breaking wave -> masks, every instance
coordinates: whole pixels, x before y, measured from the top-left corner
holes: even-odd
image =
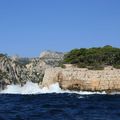
[[[84,95],[85,94],[105,94],[105,92],[99,93],[101,92],[84,92],[86,91],[82,92],[84,91],[77,92],[75,91],[63,90],[60,88],[58,83],[53,84],[48,87],[50,88],[46,87],[40,88],[38,84],[36,83],[28,82],[23,86],[22,87],[19,85],[8,85],[6,89],[1,91],[0,93],[5,94],[38,94],[53,93],[72,93]]]

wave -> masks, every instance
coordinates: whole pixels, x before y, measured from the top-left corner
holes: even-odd
[[[105,92],[99,93],[101,92],[91,92],[81,91],[79,92],[67,90],[63,90],[60,88],[58,83],[53,84],[48,87],[50,88],[46,87],[40,88],[38,84],[36,83],[28,82],[23,86],[22,87],[19,85],[8,85],[6,89],[1,91],[0,93],[3,94],[39,94],[54,93],[69,93],[82,94],[80,95],[88,94],[86,95],[91,94],[105,94]]]

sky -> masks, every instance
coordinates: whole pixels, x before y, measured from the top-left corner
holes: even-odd
[[[102,46],[107,45],[111,45],[115,47],[120,47],[120,0],[0,0],[0,53],[6,53],[9,55],[17,55],[31,57],[35,56],[39,56],[40,52],[47,50],[66,52],[70,51],[71,49],[78,48],[85,48]]]

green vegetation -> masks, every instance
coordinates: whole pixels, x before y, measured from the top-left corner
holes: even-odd
[[[30,63],[30,59],[28,58],[18,58],[18,62],[22,65],[24,65],[24,66]]]
[[[0,52],[0,57],[3,57],[5,55],[1,53]]]
[[[7,54],[4,54],[0,53],[0,59],[7,56]]]
[[[66,68],[64,64],[61,64],[60,67],[62,68]]]
[[[74,64],[81,68],[83,68],[87,67],[89,69],[94,69],[99,70],[104,69],[104,67],[109,65],[119,69],[120,67],[120,48],[115,48],[111,46],[107,45],[108,46],[92,48],[86,49],[87,48],[75,49],[71,50],[70,52],[65,55],[64,62],[66,64]]]
[[[59,62],[57,67],[66,68],[66,66],[64,65],[63,61],[61,61]]]

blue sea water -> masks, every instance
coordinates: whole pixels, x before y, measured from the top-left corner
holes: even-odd
[[[86,95],[75,94],[67,93],[62,93],[58,94],[52,93],[50,94],[44,94],[28,95],[24,95],[0,94],[0,120],[120,120],[120,95],[105,95],[100,94]]]

